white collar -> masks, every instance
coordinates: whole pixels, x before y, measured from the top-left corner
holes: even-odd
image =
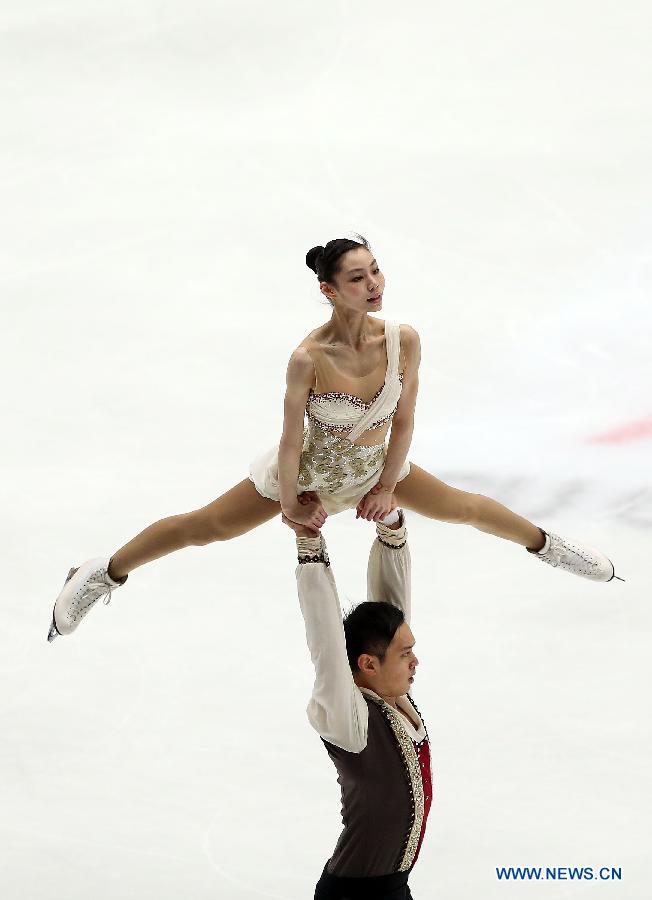
[[[418,743],[426,737],[426,733],[425,726],[420,716],[412,705],[408,699],[407,695],[403,695],[396,698],[396,702],[401,711],[407,713],[410,720],[418,719],[419,725],[418,729],[414,727],[405,715],[399,714],[397,718],[410,738]],[[358,687],[362,693],[378,699],[390,709],[395,712],[397,711],[374,691],[364,687]]]

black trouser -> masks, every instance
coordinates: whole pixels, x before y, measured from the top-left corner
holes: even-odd
[[[314,900],[413,900],[408,883],[408,872],[401,872],[383,876],[355,878],[330,875],[325,867],[320,879],[315,888]]]

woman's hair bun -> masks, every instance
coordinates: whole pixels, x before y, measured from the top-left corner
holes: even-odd
[[[317,274],[317,264],[320,257],[324,254],[325,248],[322,246],[316,246],[311,248],[306,255],[306,265]]]

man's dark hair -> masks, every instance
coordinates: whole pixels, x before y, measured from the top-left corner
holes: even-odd
[[[344,628],[348,660],[353,673],[359,670],[358,659],[361,654],[366,653],[377,656],[383,662],[388,647],[398,629],[405,621],[403,611],[392,604],[385,602],[366,601],[360,604],[344,617]]]

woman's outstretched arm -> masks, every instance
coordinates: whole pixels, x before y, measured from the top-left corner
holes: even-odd
[[[303,439],[305,407],[313,379],[314,370],[312,360],[307,350],[303,347],[299,347],[292,353],[287,367],[283,430],[279,446],[278,459],[278,476],[281,507],[286,516],[293,521],[307,526],[318,531],[323,525],[327,515],[320,502],[312,501],[307,504],[300,504],[297,498],[297,485]]]
[[[381,486],[391,493],[395,488],[398,476],[406,459],[412,439],[416,401],[418,390],[418,373],[421,356],[419,335],[411,326],[401,325],[401,341],[405,356],[405,366],[402,391],[396,411],[393,417],[385,464],[380,479]]]
[[[392,422],[385,463],[378,482],[363,498],[356,508],[356,518],[364,518],[370,521],[379,521],[397,505],[393,495],[396,485],[398,476],[405,461],[412,441],[415,408],[418,389],[418,373],[421,357],[419,335],[411,326],[401,324],[401,345],[404,353],[405,363],[402,392]]]

